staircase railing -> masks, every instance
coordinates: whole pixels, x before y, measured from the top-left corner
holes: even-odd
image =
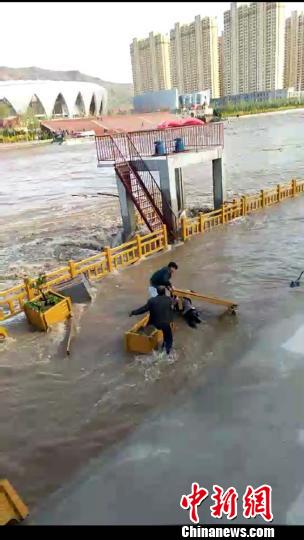
[[[143,201],[141,197],[136,197],[134,192],[132,188],[132,177],[136,180],[138,185],[144,193],[146,200],[151,206],[154,209],[157,216],[159,218],[160,224],[163,223],[163,218],[162,213],[159,208],[155,205],[153,200],[147,188],[139,176],[136,170],[132,167],[130,162],[125,158],[121,150],[118,146],[112,137],[113,149],[115,157],[115,169],[117,173],[131,197],[133,202],[144,221],[147,226],[152,233],[153,227],[150,220],[148,218],[147,212],[145,212],[146,208],[141,204]],[[130,181],[129,182],[123,177],[124,173],[123,169],[127,170],[129,177]]]
[[[132,141],[126,133],[126,136],[120,140],[122,147],[119,147],[115,139],[111,137],[113,148],[113,154],[115,158],[115,168],[117,173],[123,182],[127,190],[130,194],[135,205],[147,226],[152,231],[153,229],[146,212],[147,208],[142,207],[140,199],[134,196],[134,192],[131,185],[122,179],[121,166],[128,169],[130,179],[135,178],[137,182],[143,191],[152,208],[162,223],[166,224],[169,236],[173,239],[176,237],[177,224],[177,220],[175,215],[165,196],[161,190],[150,170]]]
[[[177,219],[165,195],[161,190],[152,173],[128,134],[126,134],[128,141],[129,156],[131,160],[131,164],[135,169],[141,178],[143,182],[152,196],[155,203],[161,211],[163,221],[167,226],[168,230],[172,232],[177,230]]]

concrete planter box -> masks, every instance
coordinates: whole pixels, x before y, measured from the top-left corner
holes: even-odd
[[[54,306],[50,306],[47,310],[43,311],[36,311],[28,302],[24,306],[24,311],[28,320],[30,324],[43,331],[47,331],[49,327],[57,323],[65,320],[71,316],[72,304],[70,299],[56,292],[50,290],[49,293],[62,299]],[[35,297],[34,301],[40,300],[43,297],[41,296]]]

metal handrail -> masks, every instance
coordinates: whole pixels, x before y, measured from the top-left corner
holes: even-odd
[[[142,157],[155,156],[155,140],[163,140],[166,154],[174,153],[175,149],[175,138],[182,137],[186,151],[196,151],[208,147],[224,145],[224,126],[222,122],[217,122],[201,126],[188,126],[172,128],[147,130],[101,135],[95,137],[98,162],[109,161],[115,161],[114,151],[111,139],[113,139],[120,145],[122,144],[126,146],[127,139],[130,139]],[[129,159],[127,154],[123,154]]]
[[[116,142],[112,137],[112,141],[115,152],[115,168],[117,173],[119,173],[119,165],[122,164],[127,167],[130,173],[138,176],[138,173],[132,167],[129,161],[125,157],[116,143]],[[153,200],[150,193],[145,185],[142,181],[140,177],[139,178],[140,182],[140,186],[143,190],[147,198],[155,210],[162,223],[163,217],[158,207]],[[137,209],[142,216],[148,228],[152,231],[151,226],[144,212],[143,212],[139,202],[133,195],[133,201]],[[116,152],[118,154],[118,160]]]
[[[133,142],[127,134],[129,146],[129,154],[131,157],[132,165],[134,164],[137,172],[140,176],[140,172],[136,167],[136,159],[141,163],[141,167],[144,167],[145,171],[148,175],[151,181],[152,185],[152,192],[154,196],[161,196],[161,201],[163,218],[166,220],[164,213],[167,212],[169,213],[172,221],[173,229],[176,230],[177,228],[177,219],[175,214],[165,195],[161,190],[157,183],[148,166],[140,154]]]

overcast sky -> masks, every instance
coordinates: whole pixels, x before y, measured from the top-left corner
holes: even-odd
[[[114,82],[132,82],[129,46],[134,37],[144,37],[151,31],[168,32],[175,22],[187,23],[192,21],[195,15],[210,16],[217,16],[220,31],[223,27],[223,12],[229,8],[230,2],[209,3],[205,2],[115,2],[111,3],[105,2],[96,3],[90,2],[69,3],[65,2],[10,2],[1,2],[1,30],[0,66],[25,67],[32,66],[60,70],[76,70]],[[286,5],[286,15],[293,10],[304,10],[304,2],[291,2]]]

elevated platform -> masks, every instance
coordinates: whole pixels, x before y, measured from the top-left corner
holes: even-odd
[[[179,218],[185,209],[185,197],[182,171],[186,166],[202,163],[207,161],[212,162],[212,168],[214,203],[214,208],[219,209],[226,197],[222,168],[222,155],[224,143],[224,125],[220,122],[210,124],[146,130],[100,136],[96,137],[97,160],[99,167],[114,167],[116,175],[124,232],[126,238],[135,233],[137,224],[136,209],[149,231],[156,230],[162,223],[166,224],[171,243],[178,236],[179,226]]]
[[[151,171],[157,171],[161,163],[165,163],[174,168],[183,168],[191,165],[195,165],[212,161],[216,159],[221,159],[223,154],[223,148],[219,144],[218,146],[206,147],[198,148],[200,149],[187,150],[177,153],[173,151],[163,156],[154,155],[143,157],[143,161],[147,164]],[[98,162],[98,168],[113,168],[115,164],[115,160],[106,160]]]
[[[175,146],[175,141],[178,137],[182,139],[185,151],[180,153],[196,152],[217,147],[222,149],[224,146],[224,126],[222,122],[217,122],[200,126],[191,126],[175,128],[159,129],[152,129],[137,131],[130,131],[127,136],[123,133],[115,133],[110,136],[106,135],[96,136],[96,144],[98,165],[101,166],[106,162],[114,163],[117,158],[116,144],[127,159],[131,160],[136,157],[128,143],[129,138],[143,158],[155,157],[155,141],[163,141],[165,156],[176,155]]]

